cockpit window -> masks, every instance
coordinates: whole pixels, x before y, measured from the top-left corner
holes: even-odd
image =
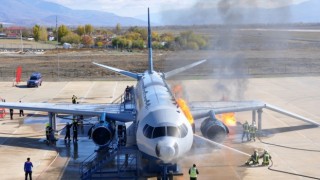
[[[170,136],[177,137],[181,137],[180,134],[180,133],[177,127],[171,126],[167,126],[167,135]]]
[[[152,134],[154,129],[153,127],[148,125],[149,124],[146,124],[143,129],[143,134],[148,138],[152,138]]]
[[[166,136],[176,137],[179,138],[183,138],[187,135],[188,131],[188,129],[186,125],[184,124],[178,127],[173,126],[169,126],[153,127],[147,124],[146,124],[143,129],[143,134],[148,138],[156,138]]]
[[[188,130],[185,124],[183,124],[180,126],[179,127],[181,135],[181,138],[185,137],[187,135],[188,131]]]
[[[162,127],[155,127],[154,129],[152,138],[162,137],[166,135],[166,130],[164,126]]]

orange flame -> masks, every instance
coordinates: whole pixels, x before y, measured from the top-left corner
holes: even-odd
[[[230,126],[236,126],[236,124],[235,113],[233,112],[229,112],[231,113],[224,113],[216,117],[218,118],[218,119],[222,121],[225,125]]]
[[[181,85],[175,85],[172,90],[173,90],[173,92],[176,98],[177,97],[179,98],[182,97],[183,90]]]
[[[178,98],[177,101],[178,104],[181,109],[185,115],[191,125],[192,124],[194,123],[194,120],[191,113],[189,108],[186,102],[182,98]]]

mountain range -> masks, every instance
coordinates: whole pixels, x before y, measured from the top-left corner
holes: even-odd
[[[289,6],[270,9],[262,8],[241,8],[227,4],[211,8],[204,3],[201,5],[197,4],[193,7],[184,9],[164,11],[160,13],[152,13],[151,16],[152,24],[161,25],[192,25],[215,24],[245,24],[260,23],[264,24],[283,23],[320,23],[320,12],[318,8],[320,7],[320,0],[310,0],[298,4],[294,4]],[[58,24],[63,24],[71,26],[75,26],[87,24],[91,24],[95,26],[115,26],[118,22],[123,26],[146,26],[146,15],[137,17],[123,17],[112,13],[92,10],[74,10],[58,4],[41,0],[1,0],[0,13],[0,23],[3,22],[21,26],[32,26],[36,24],[48,26],[55,26],[56,22],[56,16],[58,19]]]
[[[124,17],[118,16],[112,13],[105,12],[92,10],[74,10],[58,4],[49,2],[42,0],[1,0],[0,13],[0,22],[12,24],[20,26],[32,26],[36,24],[48,26],[55,26],[56,22],[56,16],[58,20],[58,24],[63,24],[71,26],[75,26],[79,25],[90,24],[96,26],[115,26],[118,22],[123,26],[146,26],[146,21],[145,21],[130,17]]]

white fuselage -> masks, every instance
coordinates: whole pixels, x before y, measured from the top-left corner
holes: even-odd
[[[180,157],[190,150],[193,142],[193,132],[190,124],[183,112],[177,104],[169,88],[164,80],[159,73],[155,72],[150,74],[146,71],[138,82],[136,89],[137,115],[138,126],[137,129],[136,139],[139,150],[151,156],[156,157],[165,162],[169,162]]]

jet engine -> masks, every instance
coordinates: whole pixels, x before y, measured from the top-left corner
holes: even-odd
[[[112,140],[114,136],[115,132],[115,125],[112,123],[105,122],[103,123],[98,123],[93,126],[91,134],[92,139],[95,144],[101,146],[105,146],[109,145],[109,144]]]
[[[209,117],[202,122],[201,125],[200,129],[203,136],[207,138],[216,142],[220,142],[224,140],[226,136],[229,132],[229,130],[227,126],[217,119],[213,119]]]

